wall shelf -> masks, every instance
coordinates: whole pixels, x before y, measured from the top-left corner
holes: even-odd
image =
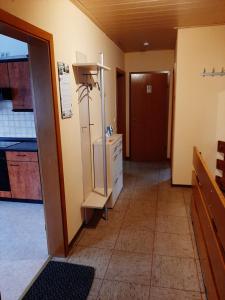
[[[78,64],[73,64],[73,68],[77,69],[79,71],[86,72],[88,73],[101,71],[99,70],[102,69],[109,71],[110,69],[110,68],[106,66],[99,63],[76,63]]]
[[[98,63],[77,63],[72,65],[73,67],[74,72],[77,84],[83,84],[91,86],[95,86],[96,81],[93,76],[98,76],[102,69],[104,71],[109,71],[110,69],[110,68],[102,64]]]

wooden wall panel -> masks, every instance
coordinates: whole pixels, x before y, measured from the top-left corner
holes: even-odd
[[[191,208],[191,212],[200,258],[201,266],[203,270],[205,283],[207,290],[207,295],[209,300],[220,299],[225,299],[225,261],[224,240],[225,238],[224,233],[225,211],[224,198],[208,169],[198,150],[195,147],[193,162],[195,171],[193,173],[193,196]]]
[[[219,298],[217,290],[214,279],[212,275],[212,271],[209,260],[207,250],[203,236],[203,234],[199,220],[199,217],[196,208],[195,203],[196,202],[192,200],[191,207],[191,214],[197,245],[198,251],[201,267],[202,272],[205,285],[207,288],[207,293],[208,299],[218,300]],[[196,199],[196,200],[200,198],[200,195],[196,187],[193,188],[194,197],[192,198]]]
[[[137,51],[143,50],[143,42],[147,40],[150,44],[147,50],[164,49],[174,49],[176,41],[176,27],[202,26],[207,25],[220,24],[225,22],[225,2],[218,0],[195,0],[185,1],[179,0],[175,1],[167,0],[148,1],[138,0],[131,0],[127,1],[121,0],[91,0],[71,0],[77,6],[97,24],[119,47],[126,52]]]
[[[222,193],[219,188],[215,182],[206,165],[203,161],[199,159],[200,155],[198,153],[196,149],[194,152],[194,166],[201,186],[201,190],[204,196],[207,208],[211,218],[214,220],[215,226],[217,229],[217,234],[225,252],[225,199]]]

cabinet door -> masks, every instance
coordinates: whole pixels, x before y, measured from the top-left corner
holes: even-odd
[[[0,63],[0,88],[9,88],[9,79],[8,70],[7,63]]]
[[[41,192],[41,188],[38,162],[16,162],[8,161],[8,167],[10,182],[12,197],[12,198],[27,199],[36,200],[40,200],[42,199]]]
[[[15,110],[30,110],[33,108],[32,105],[32,98],[31,85],[30,76],[29,65],[28,61],[21,61],[17,62],[9,62],[8,65],[9,76],[10,86],[12,88],[13,108]]]

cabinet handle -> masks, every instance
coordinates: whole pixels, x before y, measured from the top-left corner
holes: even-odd
[[[10,165],[10,166],[15,167],[19,167],[19,165],[11,164]]]
[[[18,154],[15,156],[21,157],[25,157],[27,155],[25,154]]]
[[[118,176],[114,182],[114,184],[115,186],[118,181]]]

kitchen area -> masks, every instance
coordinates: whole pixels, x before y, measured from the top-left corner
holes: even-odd
[[[35,126],[35,117],[33,109],[33,102],[31,78],[29,63],[28,45],[25,43],[0,34],[0,221],[1,225],[0,242],[0,285],[1,299],[4,300],[18,299],[31,280],[40,269],[48,257],[47,241],[46,237],[44,211],[40,174],[37,142]]]

